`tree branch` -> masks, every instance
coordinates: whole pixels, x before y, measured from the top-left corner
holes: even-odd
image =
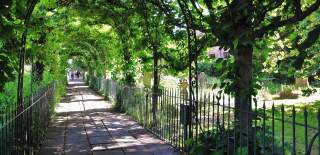
[[[307,49],[313,45],[319,38],[320,34],[320,24],[317,24],[314,29],[309,32],[307,37],[304,41],[297,45],[296,46],[297,50],[298,48],[299,53],[295,58],[293,66],[298,70],[302,69],[303,64],[306,58],[312,57],[313,55],[312,53],[310,54],[306,52],[306,48]]]
[[[195,0],[191,0],[192,5],[195,10],[196,10],[197,14],[200,14],[198,15],[202,18],[204,18],[203,14],[202,13],[198,8],[196,4],[196,1]]]
[[[280,20],[281,16],[275,17],[275,19],[273,22],[266,26],[261,28],[261,29],[256,30],[255,36],[256,38],[260,38],[264,36],[263,35],[270,31],[275,30],[280,27],[290,24],[294,24],[298,22],[303,20],[304,19],[319,8],[320,4],[320,0],[315,0],[317,1],[313,4],[307,9],[298,14],[296,14],[292,17],[285,20]]]
[[[264,18],[269,11],[273,10],[281,5],[284,1],[285,0],[270,0],[270,2],[266,5],[261,7],[263,8],[259,9],[258,8],[255,10],[262,10],[259,12],[257,12],[257,17],[254,23],[255,25],[259,25],[264,19]]]
[[[216,36],[221,36],[221,32],[216,28],[218,24],[216,21],[216,17],[213,12],[212,3],[212,1],[210,0],[205,0],[205,3],[209,11],[209,13],[210,19],[208,23],[209,23],[212,33]]]
[[[299,0],[293,0],[293,4],[295,8],[295,14],[297,15],[302,13],[301,6],[301,1]]]
[[[307,38],[301,43],[297,45],[297,47],[299,51],[303,51],[310,47],[316,42],[320,35],[320,24],[316,25],[314,29],[309,32]]]

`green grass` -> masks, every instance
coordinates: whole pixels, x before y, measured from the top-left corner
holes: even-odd
[[[13,105],[16,103],[17,96],[17,92],[18,82],[17,77],[14,81],[8,82],[5,84],[4,89],[1,93],[0,91],[0,107],[4,108],[5,107]],[[26,73],[24,77],[24,92],[25,96],[31,95],[30,94],[30,74]]]
[[[282,89],[282,85],[278,83],[275,83],[271,81],[267,81],[263,82],[263,83],[262,87],[266,89],[270,94],[274,95],[279,93]]]
[[[283,126],[281,122],[282,118],[280,107],[275,107],[275,112],[274,117],[279,120],[275,120],[274,125],[274,126],[276,141],[277,142],[281,144],[282,133],[282,129],[284,129],[284,140],[287,146],[287,153],[291,153],[293,141],[293,130],[295,126],[296,146],[297,154],[301,154],[305,153],[305,138],[306,138],[305,134],[305,130],[304,126],[305,122],[305,118],[306,118],[308,126],[309,126],[306,131],[307,131],[307,137],[309,145],[312,138],[315,134],[316,134],[317,130],[312,128],[317,128],[318,126],[317,112],[320,107],[320,101],[317,102],[313,103],[306,106],[301,105],[297,105],[296,108],[296,123],[294,126],[292,123],[293,121],[292,106],[284,106],[285,111],[283,120],[285,121],[284,126]],[[318,140],[317,138],[315,142],[313,145],[311,154],[315,154],[318,153],[319,147]],[[272,123],[271,119],[267,119],[267,122],[266,122],[268,126],[272,127]],[[270,118],[272,115],[272,110],[268,108],[267,113],[267,114]],[[307,117],[305,117],[304,108],[306,108],[307,112]]]
[[[0,91],[0,109],[4,109],[7,107],[11,106],[15,106],[17,98],[17,93],[18,81],[16,76],[16,79],[10,82],[7,82],[4,87],[4,89],[1,93]],[[35,92],[40,88],[49,84],[55,80],[64,78],[63,77],[63,75],[59,76],[53,76],[48,72],[44,72],[43,79],[40,83],[33,83],[33,91]],[[25,73],[24,80],[24,96],[30,96],[31,92],[30,83],[31,82],[30,77],[30,73]],[[58,83],[55,95],[55,102],[57,102],[61,99],[60,98],[64,93],[65,84],[64,84],[63,80]]]

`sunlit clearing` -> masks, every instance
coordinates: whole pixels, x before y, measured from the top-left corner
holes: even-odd
[[[81,25],[81,21],[78,19],[75,20],[77,21],[71,22],[71,25],[76,27]]]
[[[53,13],[55,12],[50,11],[49,10],[46,14],[47,17],[49,17],[55,14]]]
[[[102,24],[100,28],[100,29],[97,30],[101,33],[108,33],[111,29],[112,27],[111,26],[106,24]]]

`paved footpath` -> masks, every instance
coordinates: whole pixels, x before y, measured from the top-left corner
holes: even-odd
[[[65,155],[128,155],[176,155],[180,154],[169,145],[154,136],[124,114],[115,113],[108,111],[111,107],[111,103],[104,101],[102,97],[96,94],[81,82],[73,82],[68,89],[66,96],[57,107],[56,110],[58,116],[50,125],[47,134],[47,139],[41,148],[39,155],[54,155],[58,154]]]

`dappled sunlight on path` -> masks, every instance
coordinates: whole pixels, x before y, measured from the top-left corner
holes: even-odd
[[[71,155],[103,155],[107,154],[120,155],[128,154],[145,155],[177,155],[179,153],[163,141],[157,138],[135,122],[129,119],[129,117],[124,114],[115,113],[108,111],[111,107],[111,103],[104,101],[103,97],[98,95],[91,90],[80,81],[71,82],[65,97],[57,107],[56,106],[57,117],[50,125],[47,135],[47,140],[43,145],[40,151],[40,155],[62,154]]]

